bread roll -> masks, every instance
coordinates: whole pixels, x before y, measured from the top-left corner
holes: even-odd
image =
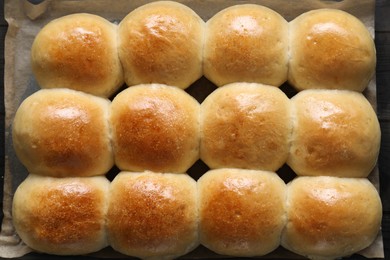
[[[274,11],[266,7],[253,4],[242,4],[226,8],[213,16],[206,24],[205,42],[204,51],[204,75],[217,86],[221,86],[229,83],[238,82],[256,82],[275,86],[279,86],[287,80],[288,58],[288,22],[280,15]]]
[[[202,244],[218,254],[244,257],[265,255],[278,247],[280,243],[280,236],[286,220],[285,213],[285,206],[286,186],[276,173],[271,172],[237,169],[218,169],[207,171],[198,181],[200,227],[199,231],[201,244]]]
[[[343,89],[352,90],[360,92],[366,88],[375,71],[376,59],[375,45],[372,36],[363,23],[355,17],[348,13],[340,10],[330,9],[319,9],[304,13],[290,22],[290,57],[288,79],[289,83],[299,90],[316,88],[331,89]]]
[[[183,4],[171,1],[159,1],[143,5],[130,13],[123,19],[119,25],[119,55],[124,69],[125,81],[128,86],[147,83],[158,83],[170,85],[185,89],[202,76],[202,53],[203,45],[204,21],[192,10]]]
[[[149,170],[159,172],[185,173],[199,157],[199,103],[191,96],[179,88],[158,84],[147,84],[145,85],[139,85],[128,88],[116,96],[112,103],[111,109],[111,122],[113,133],[113,145],[116,164],[121,170],[138,171]]]
[[[288,222],[283,232],[281,242],[282,246],[298,254],[314,259],[334,259],[353,254],[369,246],[374,240],[379,232],[382,215],[382,207],[380,198],[378,193],[374,186],[365,178],[342,178],[322,176],[316,177],[299,177],[288,184],[287,193],[287,212]]]
[[[31,51],[31,56],[32,70],[39,85],[43,88],[69,88],[82,91],[100,96],[107,97],[117,90],[124,82],[122,69],[118,55],[117,46],[117,25],[111,23],[105,19],[96,15],[81,13],[69,15],[53,20],[43,27],[34,40]]]
[[[295,120],[290,153],[287,163],[298,175],[325,175],[343,177],[367,177],[376,164],[380,146],[380,126],[376,114],[368,100],[360,93],[344,90],[304,90],[291,99],[294,113],[293,117]]]
[[[185,174],[181,175],[166,173],[165,174],[149,172],[138,173],[122,172],[116,176],[111,185],[109,208],[107,218],[108,237],[111,246],[116,250],[124,254],[144,259],[172,259],[185,254],[194,249],[198,244],[198,222],[196,181]]]
[[[75,177],[101,175],[105,174],[114,164],[113,154],[110,139],[110,134],[108,117],[110,102],[106,99],[70,89],[44,89],[38,91],[25,99],[17,110],[13,123],[12,136],[14,149],[18,157],[30,173],[55,177]]]
[[[292,124],[290,118],[290,102],[286,95],[278,88],[254,83],[231,83],[216,90],[207,97],[201,105],[201,133],[200,158],[211,168],[237,168],[254,169],[275,171],[283,165],[287,159],[289,148],[289,142]]]
[[[33,249],[39,252],[58,255],[76,255],[92,253],[101,249],[108,245],[105,226],[105,219],[108,203],[109,180],[101,176],[86,178],[54,178],[30,174],[19,186],[14,194],[12,211],[13,217],[13,223],[17,233],[26,244]]]

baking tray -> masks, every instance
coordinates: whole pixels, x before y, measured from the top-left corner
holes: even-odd
[[[5,0],[5,17],[9,25],[5,45],[5,91],[4,100],[6,113],[5,124],[5,164],[3,206],[4,217],[0,237],[0,257],[17,257],[25,255],[31,251],[18,237],[13,227],[11,209],[13,193],[22,180],[29,174],[17,158],[12,148],[11,131],[13,117],[20,103],[28,96],[37,91],[39,87],[32,74],[29,58],[31,45],[35,36],[44,25],[51,20],[72,13],[85,12],[99,15],[115,23],[119,23],[128,13],[137,7],[153,1],[149,0],[136,1],[126,0],[109,1],[105,0],[49,0],[43,1]],[[293,19],[300,14],[313,9],[324,8],[334,8],[344,10],[356,16],[366,25],[370,32],[374,36],[375,0],[362,0],[357,2],[353,0],[335,1],[307,0],[249,0],[245,1],[223,0],[216,1],[206,0],[178,0],[192,9],[206,21],[219,11],[229,6],[247,3],[253,3],[266,6],[278,12],[288,21]],[[217,87],[203,77],[189,87],[186,91],[201,102]],[[181,259],[206,259],[224,257],[213,253],[201,246]],[[381,233],[372,246],[360,253],[367,257],[383,257],[383,245]],[[263,258],[288,259],[303,258],[280,247]],[[203,162],[199,161],[187,171],[195,180],[209,169]],[[364,94],[376,109],[376,84],[374,76]],[[276,172],[287,182],[296,176],[289,167],[285,165]],[[107,248],[99,252],[89,255],[96,257],[126,257],[108,248]],[[379,177],[377,166],[368,178],[379,188]],[[290,98],[297,92],[286,83],[280,87]],[[114,167],[107,175],[110,180],[120,171]]]

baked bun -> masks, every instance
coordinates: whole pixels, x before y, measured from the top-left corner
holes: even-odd
[[[171,1],[159,1],[146,4],[134,10],[125,17],[119,25],[119,54],[124,70],[125,81],[129,86],[147,83],[158,83],[170,85],[185,89],[202,76],[202,57],[204,26],[204,21],[191,9],[183,4]]]
[[[298,177],[288,184],[287,193],[287,213],[288,221],[282,235],[281,243],[283,247],[298,254],[314,259],[335,259],[355,253],[369,246],[375,239],[379,231],[382,217],[382,207],[379,195],[374,186],[366,178],[344,178],[320,176],[316,177]]]
[[[276,173],[271,172],[237,169],[218,169],[207,171],[198,181],[200,227],[199,231],[201,244],[207,247],[218,254],[244,257],[265,255],[277,248],[280,244],[280,236],[286,220],[285,213],[285,206],[286,186]]]
[[[76,255],[92,253],[101,249],[108,245],[105,226],[105,219],[108,202],[109,181],[105,178],[101,176],[86,178],[54,178],[30,174],[19,186],[14,194],[12,211],[13,217],[13,223],[17,233],[21,238],[23,242],[36,251],[50,254],[61,255]]]
[[[172,259],[185,254],[189,252],[199,245],[198,234],[197,192],[195,180],[185,174],[180,175],[167,173],[162,174],[150,172],[137,173],[121,172],[115,178],[111,184],[109,208],[107,218],[107,228],[109,243],[116,250],[126,255],[137,257],[143,259]]]
[[[185,173],[199,158],[199,103],[192,97],[184,91],[178,88],[159,84],[135,85],[127,89],[118,94],[112,102],[111,111],[111,124],[112,128],[114,152],[116,165],[122,170],[137,171],[149,170],[159,172]]]
[[[113,154],[110,139],[110,134],[108,116],[110,102],[106,99],[70,89],[42,89],[31,95],[22,102],[15,115],[12,132],[13,146],[18,157],[30,173],[55,177],[76,177],[102,175],[106,173],[114,164]]]
[[[120,87],[123,83],[123,74],[117,50],[117,25],[114,24],[99,16],[90,14],[81,13],[79,14],[72,14],[53,20],[43,27],[34,40],[31,51],[31,56],[32,70],[39,85],[43,88],[68,88],[82,91],[99,96],[108,97]]]
[[[288,60],[288,22],[278,13],[266,7],[253,4],[243,4],[226,8],[219,12],[206,22],[206,27],[204,53],[204,75],[217,86],[221,86],[229,83],[238,82],[256,82],[275,86],[279,86],[287,80]]]
[[[375,71],[376,61],[376,54],[374,41],[370,33],[362,22],[355,17],[348,13],[340,10],[332,9],[319,9],[304,13],[290,22],[290,57],[288,79],[289,83],[299,90],[316,88],[333,89],[343,89],[352,90],[360,92],[366,88]]]
[[[289,150],[289,142],[292,124],[290,118],[290,102],[288,98],[279,88],[253,83],[231,83],[215,90],[201,103],[201,133],[200,158],[211,168],[235,168],[254,169],[276,171],[286,162]]]
[[[291,99],[294,112],[293,116],[295,120],[290,153],[287,163],[298,175],[309,175],[314,176],[323,175],[343,177],[367,177],[375,166],[379,153],[381,132],[379,123],[374,110],[369,102],[361,93],[345,90],[306,90],[299,93]]]

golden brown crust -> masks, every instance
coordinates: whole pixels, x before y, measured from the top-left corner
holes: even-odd
[[[124,170],[139,171],[148,170],[160,172],[168,172],[181,173],[186,171],[199,157],[199,103],[184,91],[180,89],[164,85],[154,84],[140,85],[131,87],[117,95],[112,103],[111,122],[113,133],[113,141],[116,164],[120,169]]]
[[[381,201],[378,193],[374,186],[366,179],[343,178],[320,176],[318,177],[299,177],[293,181],[288,186],[287,210],[288,222],[282,236],[282,245],[288,249],[302,255],[317,258],[325,258],[332,259],[352,254],[370,245],[376,237],[380,227],[382,212]]]
[[[206,22],[206,27],[204,53],[204,73],[207,78],[219,86],[234,82],[256,82],[275,86],[279,86],[287,80],[288,56],[288,23],[284,18],[274,11],[266,7],[252,4],[244,4],[230,7],[219,12]]]
[[[60,177],[103,175],[113,166],[114,160],[110,141],[108,120],[109,106],[108,100],[69,89],[46,89],[37,92],[25,99],[17,111],[13,124],[13,143],[15,151],[21,161],[30,172],[41,175]]]
[[[57,178],[43,177],[30,174],[28,178],[19,186],[15,194],[13,202],[13,222],[18,234],[26,244],[35,250],[51,254],[62,255],[70,255],[91,253],[99,250],[108,245],[105,230],[105,217],[107,206],[107,200],[109,184],[108,180],[103,177],[77,178]]]
[[[307,12],[296,18],[290,22],[290,58],[288,79],[290,83],[300,90],[312,88],[339,89],[347,89],[361,92],[366,88],[375,71],[376,59],[376,54],[374,42],[369,32],[362,22],[355,17],[341,10],[327,9],[320,9]]]
[[[122,253],[142,258],[149,258],[153,257],[161,259],[183,255],[198,246],[198,230],[196,188],[196,183],[189,175],[164,174],[148,172],[140,173],[131,173],[121,172],[114,180],[111,187],[109,208],[107,218],[108,237],[112,247]]]
[[[201,105],[201,133],[200,158],[211,168],[222,168],[227,167],[266,170],[275,171],[284,164],[287,159],[289,148],[289,140],[292,126],[289,115],[290,102],[286,95],[278,88],[254,83],[232,83],[218,89],[209,95]]]
[[[376,163],[379,151],[381,134],[378,119],[372,107],[362,94],[351,91],[325,90],[306,90],[296,95],[292,100],[295,121],[289,158],[287,162],[292,169],[299,175],[323,175],[345,177],[367,177]]]
[[[35,76],[39,84],[42,88],[70,88],[101,96],[108,97],[123,84],[123,74],[117,51],[117,26],[111,23],[103,18],[96,15],[82,13],[78,14],[68,15],[54,20],[47,24],[37,35],[32,46],[31,53],[32,68]]]
[[[182,4],[169,1],[158,1],[158,2],[146,4],[136,9],[126,16],[121,22],[119,26],[119,54],[123,65],[126,83],[131,86],[132,85],[148,83],[158,83],[170,85],[185,89],[202,75],[202,55],[204,22],[193,10]]]
[[[225,255],[244,256],[254,256],[267,254],[279,246],[281,231],[285,223],[285,184],[275,173],[251,170],[233,169],[220,169],[207,172],[198,180],[199,206],[200,222],[200,235],[201,243],[217,253]]]

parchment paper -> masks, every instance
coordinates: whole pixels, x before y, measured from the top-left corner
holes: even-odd
[[[3,205],[4,218],[2,224],[0,235],[0,257],[14,258],[22,256],[31,251],[20,239],[16,233],[12,224],[12,214],[11,210],[13,194],[18,185],[24,180],[28,173],[16,157],[12,148],[11,131],[12,120],[19,105],[27,97],[39,89],[31,71],[30,62],[30,50],[33,39],[40,29],[51,20],[72,13],[84,12],[97,14],[115,23],[119,23],[128,13],[137,7],[152,1],[150,0],[133,1],[129,0],[118,0],[114,1],[102,0],[47,0],[38,5],[34,5],[25,0],[5,0],[5,17],[9,25],[5,43],[5,84],[4,89],[6,117],[5,122],[5,163]],[[254,3],[264,5],[278,12],[288,21],[293,19],[300,14],[309,10],[321,8],[335,8],[344,10],[354,15],[364,22],[364,23],[374,37],[375,0],[364,0],[356,1],[352,0],[336,1],[306,0],[213,0],[178,0],[182,3],[190,7],[206,21],[219,11],[231,5],[247,3]],[[200,102],[217,87],[203,77],[186,90]],[[376,241],[368,248],[359,253],[369,258],[384,258],[382,237],[380,233]],[[185,259],[218,258],[223,257],[213,253],[205,248],[201,247],[181,258]],[[294,254],[280,247],[265,258],[286,258],[297,259],[302,257]],[[374,77],[364,94],[376,109],[376,83]],[[196,179],[209,169],[200,160],[187,172]],[[112,257],[126,257],[108,248],[91,255],[105,258]],[[284,166],[277,173],[287,182],[295,176],[288,167]],[[369,178],[379,189],[379,178],[378,167],[370,174]],[[290,97],[296,93],[287,83],[280,88]]]

